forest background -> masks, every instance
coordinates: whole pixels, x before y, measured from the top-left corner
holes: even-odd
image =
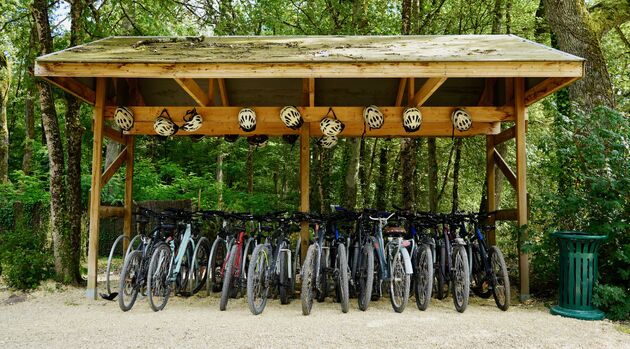
[[[407,0],[395,1],[373,0],[5,0],[0,3],[0,268],[5,282],[14,288],[30,289],[47,277],[71,284],[83,284],[87,223],[86,216],[91,170],[91,107],[32,76],[33,61],[37,56],[113,35],[309,35],[514,34],[588,59],[585,78],[529,108],[528,145],[528,187],[531,211],[528,241],[523,245],[532,257],[532,294],[541,297],[553,297],[557,281],[557,244],[548,234],[558,230],[579,230],[610,236],[600,253],[600,282],[594,299],[613,319],[628,319],[630,311],[630,0]],[[461,139],[342,139],[334,149],[322,149],[312,144],[310,205],[314,211],[326,212],[330,204],[387,209],[397,206],[425,211],[478,211],[485,206],[485,139],[476,137]],[[196,143],[186,136],[160,141],[153,137],[138,137],[133,200],[200,199],[200,208],[258,212],[298,209],[298,148],[273,137],[266,147],[250,147],[244,138],[232,144],[220,138],[206,138]],[[522,231],[509,222],[498,226],[498,243],[505,252],[514,282],[518,281],[516,241]],[[121,204],[125,180],[119,172],[103,190],[103,204]],[[514,192],[497,171],[497,201],[500,208],[515,207]],[[120,149],[114,141],[105,145],[105,164],[111,163]],[[507,144],[497,149],[514,168],[514,144]]]

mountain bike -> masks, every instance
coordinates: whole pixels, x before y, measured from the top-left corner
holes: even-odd
[[[372,300],[376,300],[380,298],[382,294],[381,288],[383,282],[389,282],[389,289],[391,305],[396,312],[403,312],[408,302],[410,289],[411,276],[413,273],[413,269],[410,256],[406,248],[413,244],[413,240],[406,240],[402,238],[406,233],[405,229],[400,227],[386,227],[388,220],[392,218],[395,214],[382,212],[376,214],[376,218],[370,215],[369,219],[378,223],[374,225],[373,245],[376,256],[374,260],[374,283],[372,295]],[[388,241],[385,245],[383,234],[388,235]]]
[[[460,224],[460,235],[465,237],[468,242],[467,246],[469,261],[471,267],[470,274],[471,290],[477,295],[483,298],[488,298],[492,295],[498,308],[506,312],[510,305],[510,284],[506,264],[501,250],[496,246],[488,247],[487,240],[485,240],[480,227],[480,221],[482,217],[487,218],[482,214],[463,215]],[[465,220],[468,220],[473,226],[470,233],[466,230]],[[487,230],[491,230],[493,227],[483,227]]]
[[[235,297],[245,289],[247,284],[246,270],[248,261],[251,257],[247,255],[247,251],[245,248],[246,242],[249,243],[252,239],[246,237],[245,226],[232,226],[234,234],[229,236],[227,243],[228,249],[224,264],[221,271],[223,280],[220,302],[220,310],[223,311],[226,309],[229,297]],[[252,215],[236,215],[232,214],[231,217],[243,221],[253,220]]]
[[[470,285],[468,257],[466,251],[466,242],[449,227],[453,224],[447,215],[442,215],[437,219],[441,222],[442,229],[441,234],[437,224],[434,224],[435,238],[436,242],[435,265],[435,269],[434,274],[437,280],[436,287],[436,296],[439,300],[445,298],[448,288],[451,291],[455,308],[459,313],[464,312],[468,304]],[[435,219],[437,217],[429,215],[427,218],[431,218]]]
[[[258,217],[259,223],[259,235],[264,231],[273,231],[267,227],[263,227],[261,222],[275,222],[279,225],[273,232],[254,248],[248,270],[247,289],[247,300],[250,311],[255,315],[262,313],[272,290],[277,290],[281,304],[289,304],[294,292],[295,284],[295,274],[293,269],[291,245],[288,238],[292,227],[296,227],[295,218],[287,218],[284,213],[276,213],[268,216]]]
[[[337,206],[336,210],[343,212],[347,216],[346,221],[355,221],[355,230],[354,234],[350,235],[349,250],[350,281],[349,283],[357,297],[359,310],[364,311],[368,309],[372,293],[374,274],[374,251],[372,238],[368,232],[370,225],[367,211],[360,214]]]
[[[155,311],[163,310],[169,300],[174,284],[176,294],[187,296],[197,293],[204,283],[203,276],[207,261],[195,259],[195,256],[203,255],[207,256],[208,252],[200,254],[199,250],[209,251],[210,247],[207,238],[197,239],[193,234],[192,214],[181,211],[177,213],[180,219],[178,239],[170,237],[156,246],[150,260],[147,281],[147,292],[150,306]]]
[[[157,213],[150,210],[141,208],[139,213],[143,216],[156,218],[158,222],[149,235],[138,234],[139,244],[136,249],[127,253],[120,276],[118,301],[121,310],[126,311],[130,310],[133,306],[140,292],[144,293],[147,283],[147,276],[150,260],[156,245],[173,235],[177,225],[173,221],[173,217],[164,213]]]
[[[301,294],[302,308],[303,315],[309,315],[311,311],[313,303],[313,299],[316,297],[318,301],[323,301],[327,295],[328,289],[328,279],[331,278],[334,282],[337,295],[341,305],[342,312],[347,313],[349,309],[349,292],[348,288],[349,272],[347,257],[347,251],[345,245],[346,239],[340,235],[337,230],[333,236],[327,238],[326,227],[328,222],[323,219],[310,219],[315,225],[315,232],[318,239],[309,246],[302,270],[302,290]]]

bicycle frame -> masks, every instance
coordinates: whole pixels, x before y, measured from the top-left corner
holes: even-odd
[[[403,241],[403,237],[395,237],[386,244],[384,243],[383,232],[383,227],[394,214],[393,212],[386,218],[378,218],[370,217],[371,220],[378,221],[378,225],[374,227],[375,232],[375,236],[372,237],[373,243],[379,263],[380,269],[379,274],[382,281],[391,281],[392,267],[388,261],[395,259],[404,247]],[[408,275],[413,273],[411,262],[408,258],[403,258],[405,265],[405,271]]]

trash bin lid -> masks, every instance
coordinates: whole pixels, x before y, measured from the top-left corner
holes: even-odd
[[[606,235],[598,235],[586,232],[574,231],[559,231],[551,234],[551,236],[562,239],[581,240],[604,240],[609,237]]]

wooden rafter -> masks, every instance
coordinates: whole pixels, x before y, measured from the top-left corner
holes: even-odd
[[[515,173],[510,169],[508,165],[503,158],[498,152],[495,148],[494,150],[493,157],[494,157],[495,163],[499,168],[509,182],[513,187],[514,188],[516,188],[517,183],[517,179]]]
[[[309,80],[308,78],[304,78],[303,80],[302,78],[302,105],[305,106],[309,106]]]
[[[315,78],[309,78],[308,84],[309,100],[309,105],[310,107],[314,107],[315,105]]]
[[[87,103],[91,105],[95,105],[95,92],[94,90],[75,79],[70,77],[44,77],[44,79],[74,96]]]
[[[193,79],[189,78],[176,78],[175,80],[190,97],[201,107],[210,106],[210,102],[209,98],[207,94]]]
[[[551,77],[546,79],[545,79],[525,92],[525,105],[528,106],[538,101],[560,89],[576,81],[579,77],[568,78],[564,77]]]
[[[430,98],[433,93],[448,79],[444,77],[438,78],[429,78],[423,85],[415,94],[413,100],[413,104],[419,107]]]
[[[114,141],[120,144],[125,144],[126,142],[125,136],[123,135],[121,131],[116,130],[109,126],[104,125],[103,130],[103,135],[109,139]]]
[[[132,105],[144,106],[145,105],[145,101],[143,96],[138,85],[138,79],[133,79],[127,78],[129,79],[126,79],[128,87],[129,87],[129,92],[130,100]]]
[[[225,107],[229,106],[229,102],[226,85],[225,80],[224,78],[220,78],[218,79],[217,79],[219,90],[221,101],[223,106]]]
[[[489,78],[485,79],[485,84],[484,89],[482,93],[478,102],[478,106],[483,106],[494,105],[493,101],[494,97],[494,90],[497,80],[496,78]]]
[[[114,175],[116,172],[122,165],[125,161],[127,156],[127,148],[125,147],[117,156],[116,158],[110,165],[103,173],[101,177],[101,186],[104,187]]]
[[[509,128],[504,130],[500,133],[494,136],[494,144],[495,146],[499,144],[503,143],[511,139],[515,138],[516,132],[515,127],[511,127]]]
[[[395,103],[394,105],[397,106],[401,106],[407,82],[408,78],[401,78],[399,81]]]
[[[215,80],[217,79],[211,79],[208,79],[208,106],[214,106],[215,104]]]
[[[412,107],[413,103],[413,99],[415,95],[415,79],[412,77],[407,79],[407,105]]]

